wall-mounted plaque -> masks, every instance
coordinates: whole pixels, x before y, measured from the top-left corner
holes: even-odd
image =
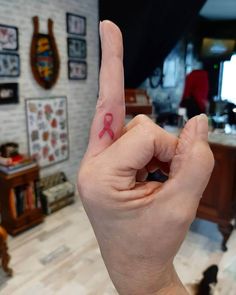
[[[53,32],[53,22],[50,18],[48,21],[48,34],[43,34],[39,33],[39,20],[36,15],[33,19],[34,29],[31,46],[31,56],[30,58],[32,71],[35,79],[42,87],[46,89],[50,89],[56,82],[59,74],[59,70],[60,66],[59,56],[56,43]]]

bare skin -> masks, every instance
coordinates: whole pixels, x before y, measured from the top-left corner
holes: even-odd
[[[81,165],[78,177],[78,187],[83,204],[93,228],[100,247],[101,253],[111,278],[118,292],[123,295],[174,294],[187,294],[174,269],[173,260],[195,216],[200,199],[210,177],[214,163],[213,155],[207,143],[208,125],[206,116],[202,115],[193,118],[186,125],[179,138],[168,133],[152,122],[148,117],[140,115],[133,119],[128,125],[124,127],[125,109],[124,99],[123,50],[121,33],[117,26],[107,20],[100,24],[100,32],[102,44],[102,62],[100,74],[100,87],[99,98],[94,119],[92,123],[88,148]],[[164,183],[145,181],[147,173],[156,170],[161,162],[170,163],[169,179]],[[112,121],[109,126],[114,136],[106,132],[101,133],[104,127],[104,118],[107,113],[112,114]]]

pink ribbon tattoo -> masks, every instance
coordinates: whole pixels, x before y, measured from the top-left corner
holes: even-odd
[[[113,117],[112,113],[106,113],[104,117],[104,126],[102,130],[101,130],[99,134],[99,138],[102,138],[106,131],[108,133],[111,139],[114,139],[114,134],[110,127],[113,121]]]

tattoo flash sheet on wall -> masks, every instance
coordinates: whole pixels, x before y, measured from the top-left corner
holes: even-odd
[[[40,166],[43,167],[51,165],[65,160],[69,158],[69,139],[68,130],[67,107],[67,101],[66,97],[49,97],[47,98],[37,98],[27,99],[25,103],[26,105],[26,111],[28,135],[28,140],[29,152],[32,157],[37,160]]]

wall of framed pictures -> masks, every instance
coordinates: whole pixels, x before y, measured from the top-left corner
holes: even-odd
[[[68,36],[67,40],[68,58],[68,80],[87,80],[87,64],[86,60],[87,54],[87,43],[85,38],[87,30],[86,25],[87,22],[86,17],[72,13],[66,13],[67,32]]]
[[[0,104],[14,104],[19,102],[18,93],[18,84],[16,83],[9,83],[2,83],[1,79],[8,78],[12,80],[18,78],[20,75],[20,57],[18,53],[19,45],[18,28],[12,25],[0,24]]]
[[[27,0],[10,1],[6,0],[0,0],[0,120],[0,144],[8,142],[18,142],[21,153],[33,154],[29,146],[30,140],[28,129],[28,118],[25,108],[25,102],[30,99],[43,98],[53,103],[53,98],[66,97],[68,113],[66,118],[67,126],[67,136],[68,142],[59,149],[52,151],[50,159],[46,158],[40,162],[42,175],[61,170],[71,179],[75,181],[77,168],[85,150],[89,128],[97,98],[97,83],[93,82],[98,80],[98,15],[97,0],[61,0],[58,6],[58,0],[35,1]],[[60,59],[60,70],[57,82],[50,90],[43,89],[34,79],[30,67],[30,59],[29,55],[33,29],[32,16],[39,16],[39,32],[47,32],[47,21],[50,17],[54,23],[53,30],[58,47]],[[50,129],[51,139],[55,140],[56,136],[55,130]],[[90,63],[90,75],[87,74],[87,63]],[[46,133],[39,132],[38,136],[46,138]],[[60,137],[61,132],[57,124],[56,132]],[[68,70],[69,65],[71,75],[68,80]],[[72,16],[67,17],[67,12],[72,12]],[[62,117],[56,117],[59,121],[63,121]],[[74,61],[68,65],[68,60]],[[11,12],[11,17],[9,17],[9,8]],[[44,149],[40,149],[41,156]],[[34,150],[37,146],[35,140]],[[32,136],[37,134],[31,132]],[[70,46],[68,51],[68,41]],[[63,139],[66,135],[61,135]],[[63,150],[64,154],[59,153]]]

